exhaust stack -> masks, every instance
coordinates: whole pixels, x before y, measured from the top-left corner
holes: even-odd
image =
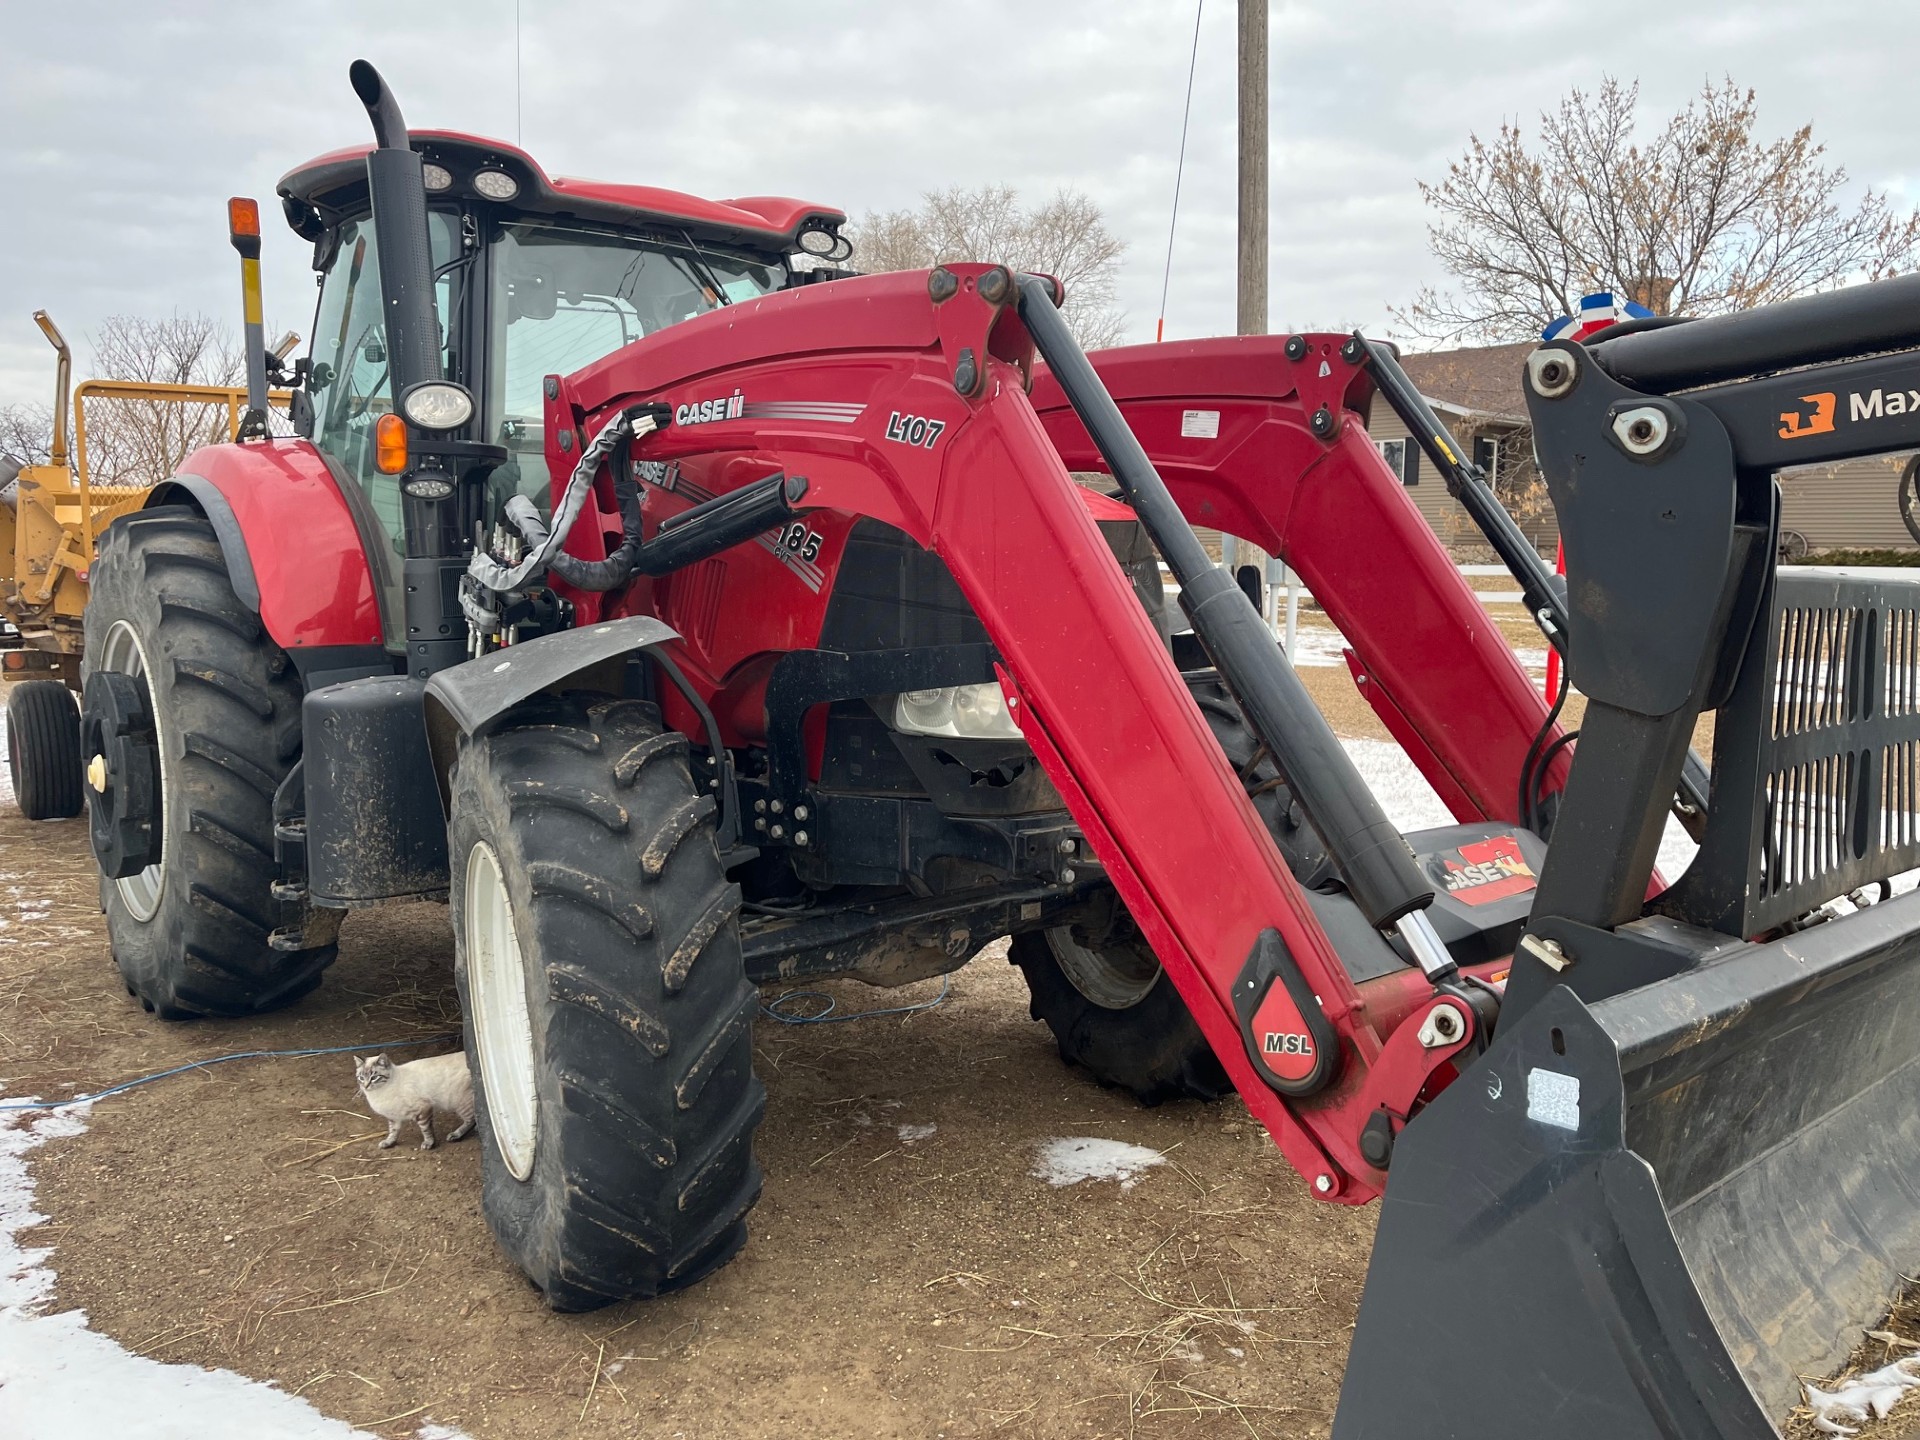
[[[396,399],[417,383],[442,380],[438,324],[435,310],[423,162],[411,148],[401,109],[377,70],[363,59],[350,66],[350,82],[368,112],[377,146],[366,158],[370,198],[378,244],[379,271],[387,318],[386,339],[391,362],[392,392]]]
[[[56,393],[53,414],[53,425],[48,464],[56,469],[67,466],[67,444],[68,412],[71,390],[71,362],[70,349],[48,313],[37,309],[33,314],[35,322],[57,352]]]

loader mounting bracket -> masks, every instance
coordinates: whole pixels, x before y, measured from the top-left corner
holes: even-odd
[[[1418,1010],[1395,1028],[1368,1072],[1366,1090],[1370,1113],[1358,1142],[1363,1157],[1378,1170],[1387,1170],[1395,1140],[1449,1062],[1485,1043],[1486,1025],[1471,995],[1456,986],[1444,985]]]

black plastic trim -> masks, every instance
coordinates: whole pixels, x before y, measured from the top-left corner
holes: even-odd
[[[171,493],[174,486],[183,489],[212,526],[227,568],[229,581],[237,598],[256,614],[260,608],[260,591],[242,528],[225,496],[213,482],[200,475],[175,474],[151,492],[142,508],[149,509],[176,502],[178,497]]]

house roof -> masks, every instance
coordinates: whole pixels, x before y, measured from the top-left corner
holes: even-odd
[[[1527,412],[1521,384],[1524,358],[1538,343],[1526,341],[1506,345],[1464,348],[1401,356],[1401,365],[1422,395],[1439,408],[1455,413],[1490,416],[1524,422]]]

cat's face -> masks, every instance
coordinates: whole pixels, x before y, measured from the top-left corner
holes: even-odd
[[[369,1090],[384,1084],[392,1078],[394,1067],[391,1061],[383,1054],[366,1059],[356,1059],[355,1068],[356,1082],[361,1090]]]

